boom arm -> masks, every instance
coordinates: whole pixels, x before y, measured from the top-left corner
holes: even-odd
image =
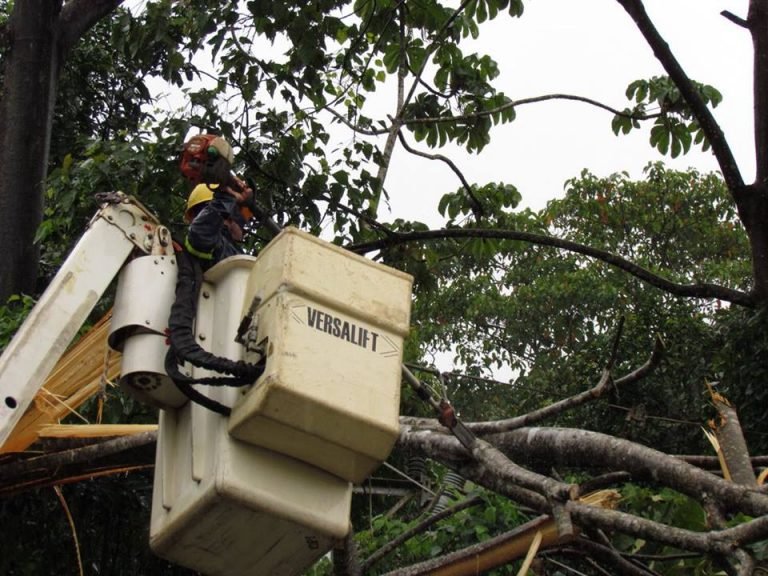
[[[87,229],[0,358],[0,448],[4,444],[39,389],[107,288],[135,249],[149,254],[171,250],[169,233],[146,208],[133,198],[120,193],[114,193],[93,218]]]

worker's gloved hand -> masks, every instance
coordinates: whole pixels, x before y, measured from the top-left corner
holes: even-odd
[[[237,202],[240,206],[249,204],[253,196],[253,190],[242,180],[236,176],[233,175],[229,184],[225,186],[225,190],[236,199]]]
[[[228,194],[235,198],[242,220],[246,223],[254,217],[253,206],[253,190],[245,182],[232,174],[230,182],[225,188]]]
[[[213,198],[228,205],[240,205],[248,202],[248,201],[252,195],[252,191],[241,191],[226,185],[222,185],[214,189],[213,194]]]

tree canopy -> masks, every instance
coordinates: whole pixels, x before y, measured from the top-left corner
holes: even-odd
[[[3,4],[3,97],[0,112],[0,237],[10,249],[0,268],[0,297],[10,298],[0,317],[5,342],[84,228],[94,209],[93,193],[120,189],[137,197],[177,234],[186,190],[174,168],[181,144],[191,129],[217,130],[236,145],[236,171],[250,180],[268,214],[280,225],[295,225],[415,276],[412,328],[404,359],[416,378],[405,378],[400,438],[390,464],[404,470],[414,458],[428,458],[423,481],[461,500],[439,523],[413,499],[396,513],[385,498],[358,504],[352,516],[357,538],[346,543],[350,565],[317,566],[317,572],[415,574],[480,553],[486,543],[537,522],[555,521],[561,540],[539,555],[540,573],[751,574],[763,569],[768,535],[768,495],[757,485],[724,479],[701,426],[720,432],[736,410],[758,474],[767,445],[764,418],[767,341],[765,307],[768,296],[767,81],[768,6],[761,0],[745,2],[746,14],[724,13],[724,25],[740,27],[753,40],[757,177],[747,183],[713,111],[723,98],[717,87],[690,78],[639,0],[616,0],[665,71],[623,87],[628,101],[603,103],[581,94],[546,94],[522,101],[498,88],[495,57],[470,48],[489,20],[526,19],[522,0],[250,2],[218,4],[161,0],[123,7],[120,0],[35,1]],[[565,195],[540,210],[523,209],[513,174],[504,182],[472,182],[446,151],[451,144],[479,156],[499,130],[514,130],[518,107],[562,98],[600,109],[617,137],[642,129],[659,154],[675,158],[699,146],[715,155],[720,174],[678,171],[653,162],[638,181],[620,172],[605,177],[586,170],[567,181]],[[386,218],[387,176],[395,149],[439,163],[457,179],[437,205],[445,224],[437,229],[398,217]],[[0,463],[0,491],[8,495],[93,474],[87,466],[24,469],[23,457]],[[153,413],[112,392],[107,416],[116,421],[152,421]],[[105,541],[91,563],[99,573],[175,569],[139,559],[126,571],[103,561],[111,553]],[[141,522],[147,500],[139,478],[135,487],[113,482],[103,490],[137,504],[135,522]],[[437,417],[414,389],[421,388],[451,401],[461,419]],[[51,508],[26,492],[3,502],[3,516]],[[180,96],[179,109],[162,109],[156,99],[158,82]],[[125,453],[132,465],[147,464],[147,436]],[[581,498],[601,488],[611,495],[607,507],[588,506]],[[256,253],[270,238],[258,226],[248,235],[247,249]],[[35,569],[39,555],[24,564],[3,553],[10,574]],[[77,484],[67,496],[84,507],[90,492]],[[508,558],[497,573],[517,573],[521,558]],[[88,417],[102,412],[100,400],[82,411]],[[369,104],[384,98],[388,114]],[[96,531],[86,536],[98,548]],[[115,554],[133,554],[134,544]],[[82,522],[101,522],[94,513]]]

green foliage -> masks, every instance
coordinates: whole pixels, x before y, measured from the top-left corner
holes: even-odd
[[[278,223],[301,226],[317,233],[331,223],[339,238],[360,242],[368,234],[354,216],[378,206],[381,187],[375,171],[388,160],[374,143],[356,140],[329,154],[327,125],[318,118],[324,108],[343,102],[348,121],[369,129],[374,121],[362,115],[363,93],[377,90],[403,63],[412,79],[428,60],[434,70],[434,90],[419,91],[403,111],[403,119],[419,140],[433,146],[454,142],[478,153],[489,141],[491,127],[514,120],[510,99],[493,87],[498,65],[487,55],[462,53],[461,40],[478,35],[481,22],[506,14],[519,17],[524,10],[521,0],[485,0],[468,4],[461,12],[434,0],[419,3],[404,10],[395,2],[333,1],[273,4],[259,1],[221,5],[215,10],[200,0],[180,3],[161,0],[147,3],[143,10],[120,10],[98,24],[65,64],[53,134],[52,170],[48,191],[48,212],[37,239],[44,245],[44,275],[49,276],[84,226],[93,193],[115,188],[137,195],[171,224],[185,192],[174,177],[175,146],[192,126],[219,131],[239,147],[237,170],[247,175]],[[183,88],[188,109],[151,111],[147,83],[150,78]],[[263,39],[288,45],[283,58],[264,54]],[[407,124],[411,119],[454,118],[454,122]],[[212,57],[216,72],[202,71]],[[341,17],[351,6],[356,18]],[[260,240],[253,237],[250,248],[257,248]],[[327,203],[330,209],[323,213],[319,205]]]
[[[182,136],[175,132],[170,136],[165,136],[162,129],[157,129],[151,139],[138,134],[130,139],[105,141],[87,138],[73,140],[74,148],[80,151],[76,154],[67,154],[59,165],[49,173],[44,219],[37,233],[36,241],[42,244],[42,269],[44,274],[53,275],[82,233],[98,207],[95,194],[119,190],[136,197],[147,206],[173,231],[180,231],[185,192],[176,173],[176,151],[180,149]]]
[[[144,107],[150,103],[151,97],[146,84],[147,77],[153,69],[120,48],[126,40],[124,35],[131,22],[131,12],[118,8],[113,17],[98,22],[77,45],[65,61],[58,85],[58,91],[52,132],[53,136],[50,153],[50,160],[53,165],[63,161],[67,154],[77,151],[76,142],[88,137],[104,140],[122,139],[125,133],[137,131],[141,123],[149,117]]]
[[[490,183],[483,186],[475,185],[471,186],[472,193],[471,197],[466,189],[462,188],[453,193],[446,194],[439,200],[438,211],[442,216],[447,217],[447,227],[458,225],[461,221],[477,210],[479,205],[486,220],[493,221],[503,220],[505,212],[517,207],[522,198],[519,192],[513,185],[501,183]]]
[[[713,278],[733,288],[747,289],[751,274],[747,257],[748,243],[730,197],[721,180],[714,174],[703,176],[694,171],[674,172],[657,163],[646,166],[646,181],[632,183],[624,175],[616,174],[604,180],[583,171],[581,178],[568,181],[566,198],[550,203],[543,216],[554,231],[576,241],[612,251],[654,271],[663,271],[677,281],[695,282]]]
[[[688,497],[668,489],[659,490],[633,484],[626,484],[621,489],[622,498],[621,508],[625,511],[659,522],[693,531],[703,531],[708,529],[706,514],[698,502]],[[666,576],[684,576],[688,575],[705,576],[719,573],[717,567],[703,555],[665,560],[663,556],[674,556],[681,551],[672,547],[622,535],[616,535],[612,542],[620,552],[630,554],[649,555],[656,559],[648,560],[648,568]]]
[[[12,295],[3,306],[0,306],[0,351],[4,350],[17,330],[36,303],[34,299],[27,295]]]
[[[620,114],[614,116],[612,127],[615,134],[625,134],[640,127],[639,119],[647,116],[655,118],[650,134],[650,144],[663,155],[670,154],[673,159],[689,151],[692,144],[700,145],[705,152],[710,146],[689,105],[683,97],[678,88],[668,77],[654,77],[649,80],[636,80],[629,85],[626,91],[627,98],[635,102],[634,108],[627,108]],[[698,97],[706,104],[715,108],[722,100],[722,96],[718,90],[711,86],[693,81]]]
[[[710,381],[717,382],[717,390],[727,398],[737,409],[748,447],[753,455],[764,454],[768,451],[768,431],[765,426],[764,409],[768,400],[768,391],[762,383],[768,378],[768,324],[765,310],[754,311],[732,308],[720,311],[715,327],[715,337],[711,351],[711,370],[709,376]]]
[[[699,503],[686,496],[666,488],[657,490],[633,484],[625,484],[620,490],[622,495],[621,508],[626,511],[630,511],[646,518],[695,531],[704,531],[707,527],[706,513]]]
[[[489,130],[493,125],[510,122],[516,117],[508,97],[495,90],[490,83],[499,73],[496,62],[489,57],[475,54],[464,56],[457,44],[446,43],[437,47],[432,60],[438,68],[434,77],[436,91],[420,94],[405,110],[405,119],[418,119],[422,122],[406,124],[412,130],[417,141],[424,141],[431,147],[444,146],[449,140],[463,146],[470,152],[480,152],[490,140]],[[440,122],[424,122],[431,119],[440,119]]]
[[[447,352],[456,356],[469,376],[495,379],[491,369],[502,369],[513,377],[512,385],[452,378],[449,394],[461,411],[472,417],[504,417],[526,412],[594,386],[609,356],[620,316],[625,320],[615,372],[617,377],[643,364],[649,356],[655,335],[660,334],[666,343],[663,364],[641,384],[618,390],[605,404],[591,405],[561,418],[557,423],[599,429],[672,450],[696,450],[703,442],[699,426],[709,415],[703,385],[719,369],[722,344],[713,325],[725,317],[716,303],[674,299],[601,262],[576,254],[517,242],[476,240],[432,244],[433,255],[422,255],[435,279],[430,292],[416,299],[413,323],[427,353]],[[691,171],[673,172],[657,164],[648,166],[645,179],[635,183],[622,174],[600,179],[587,172],[568,182],[565,198],[553,201],[540,213],[508,212],[515,204],[514,196],[502,196],[488,223],[510,229],[548,234],[612,252],[668,278],[683,283],[710,282],[748,290],[750,271],[747,239],[720,178]],[[455,226],[472,208],[462,191],[444,197],[439,206]],[[735,368],[739,362],[758,367],[746,350],[729,358]],[[657,421],[652,417],[662,415],[669,420]]]
[[[463,510],[433,525],[429,531],[419,533],[408,539],[405,543],[372,567],[368,574],[380,574],[418,562],[442,556],[470,545],[485,541],[492,537],[512,529],[528,520],[525,514],[507,499],[483,490],[477,490],[476,494],[482,499],[480,504]],[[428,511],[409,520],[388,517],[384,515],[374,518],[367,529],[357,531],[357,540],[361,558],[367,558],[379,548],[428,518]],[[515,573],[509,565],[489,572],[491,576],[498,576]]]

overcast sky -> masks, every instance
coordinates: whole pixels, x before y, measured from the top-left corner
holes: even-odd
[[[496,85],[514,100],[552,93],[566,93],[593,98],[618,109],[626,106],[625,88],[632,80],[663,74],[663,70],[626,13],[615,0],[527,0],[523,18],[500,17],[482,26],[477,51],[486,51],[498,62],[501,75]],[[553,101],[519,107],[515,122],[494,129],[491,144],[478,155],[470,156],[456,149],[439,150],[457,163],[471,182],[505,181],[519,187],[525,206],[540,209],[548,200],[563,193],[563,183],[586,168],[601,177],[625,169],[634,178],[641,178],[644,165],[663,158],[648,145],[648,130],[617,138],[611,130],[611,114],[579,102]],[[725,98],[714,112],[733,148],[746,181],[751,181],[754,174],[752,108],[752,43],[747,31],[719,15],[724,9],[746,18],[747,0],[645,0],[646,8],[690,77],[718,88]],[[401,149],[396,152],[386,186],[392,197],[392,214],[379,214],[382,220],[397,217],[419,219],[435,226],[442,222],[436,211],[437,200],[444,192],[458,189],[459,181],[444,164],[413,157]],[[717,170],[713,156],[697,150],[668,164],[681,170],[692,166],[703,171]]]

